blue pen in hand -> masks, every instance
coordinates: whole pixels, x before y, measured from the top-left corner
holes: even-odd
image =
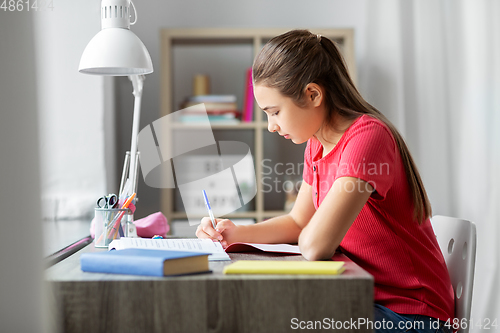
[[[204,189],[203,192],[203,193],[205,204],[207,208],[209,214],[210,220],[211,218],[213,228],[216,229],[216,225],[215,220],[210,204],[206,193]]]

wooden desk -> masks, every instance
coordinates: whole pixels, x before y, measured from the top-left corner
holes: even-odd
[[[86,219],[59,220],[46,220],[42,221],[43,227],[45,264],[48,267],[66,258],[87,245],[93,240],[90,236],[90,230],[91,218]]]
[[[347,320],[349,329],[335,329],[344,332],[370,332],[366,326],[353,328],[351,323],[357,323],[359,319],[373,321],[373,277],[349,260],[344,273],[337,276],[299,275],[223,275],[221,269],[230,262],[210,262],[212,274],[193,275],[171,278],[161,278],[125,275],[118,275],[81,272],[79,259],[81,252],[96,251],[93,243],[47,270],[47,279],[51,285],[58,314],[58,322],[62,327],[62,332],[108,333],[117,332],[121,333],[182,332],[192,333],[205,332],[247,332],[251,333],[272,332],[294,332],[315,324],[318,329],[313,332],[332,331],[335,326]],[[306,260],[300,255],[280,255],[265,253],[236,253],[230,255],[233,261],[246,259],[289,260]],[[348,260],[344,257],[337,257],[338,260]]]

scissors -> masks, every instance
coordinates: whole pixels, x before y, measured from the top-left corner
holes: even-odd
[[[97,206],[100,208],[114,208],[118,203],[118,198],[116,194],[108,194],[110,195],[100,197],[97,201]]]

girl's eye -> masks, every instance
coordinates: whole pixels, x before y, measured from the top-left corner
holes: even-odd
[[[276,111],[276,112],[271,115],[274,116],[278,115],[280,111]]]

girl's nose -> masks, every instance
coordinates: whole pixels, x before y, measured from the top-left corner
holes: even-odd
[[[268,131],[272,133],[273,132],[275,132],[279,130],[279,126],[274,122],[269,120],[268,123]]]

